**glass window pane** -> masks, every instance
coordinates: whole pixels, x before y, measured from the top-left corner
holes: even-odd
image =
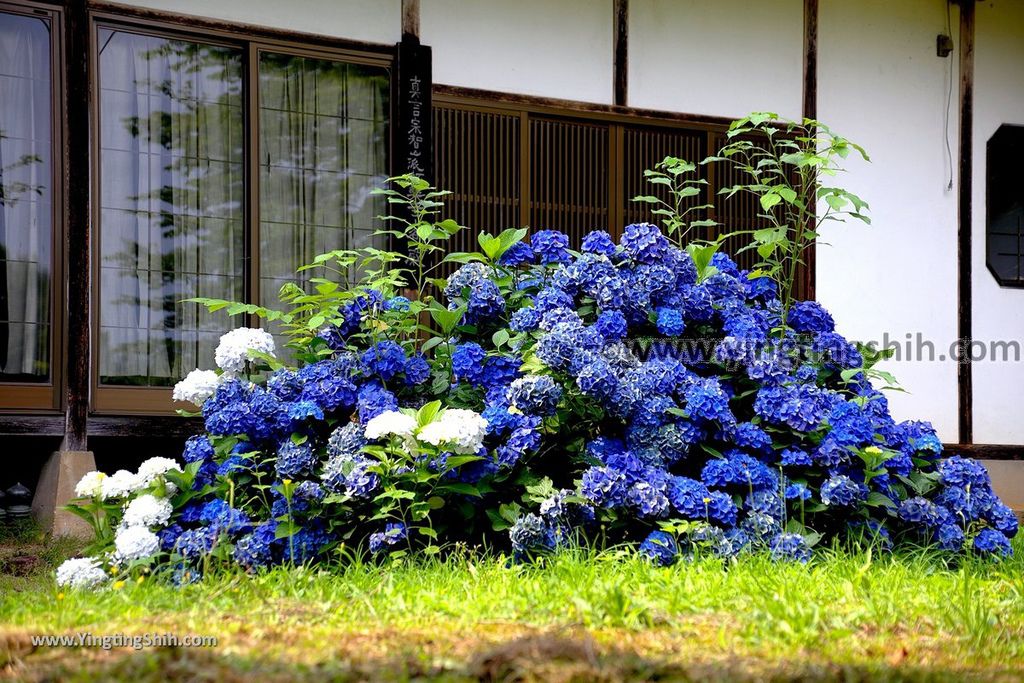
[[[0,382],[47,382],[50,376],[50,350],[52,251],[52,133],[50,39],[48,22],[42,18],[0,13]]]
[[[380,225],[376,217],[386,212],[382,199],[369,193],[387,177],[388,106],[389,78],[387,69],[288,55],[261,53],[259,65],[260,179],[260,297],[262,305],[277,306],[277,294],[282,284],[296,279],[295,269],[310,262],[316,254],[329,250],[370,246],[372,231]],[[315,277],[319,274],[308,270],[301,278]]]
[[[211,316],[195,304],[182,303],[182,299],[197,296],[241,300],[244,292],[244,193],[242,85],[242,53],[238,49],[103,29],[99,34],[100,222],[100,383],[117,385],[170,386],[195,367],[213,367],[213,352],[218,336],[233,325],[224,315]]]

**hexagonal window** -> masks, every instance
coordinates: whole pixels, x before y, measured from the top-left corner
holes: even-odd
[[[1024,126],[1003,124],[988,141],[986,155],[986,259],[987,267],[1002,287],[1024,287],[1024,164]]]

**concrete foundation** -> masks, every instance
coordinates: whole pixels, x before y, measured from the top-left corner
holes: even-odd
[[[32,504],[32,514],[42,530],[49,532],[56,536],[73,536],[83,538],[92,538],[92,528],[82,519],[61,508],[75,498],[74,490],[76,485],[85,474],[96,469],[95,457],[91,451],[58,451],[51,454],[43,468]]]
[[[1005,504],[1014,510],[1017,515],[1018,519],[1024,519],[1024,461],[1002,460],[980,460],[986,467],[990,474],[994,491],[998,494]]]

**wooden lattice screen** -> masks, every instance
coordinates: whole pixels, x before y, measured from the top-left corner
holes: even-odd
[[[659,222],[648,204],[630,201],[637,195],[654,193],[642,173],[669,155],[697,162],[725,143],[721,128],[691,126],[677,122],[626,121],[607,117],[584,118],[577,113],[565,114],[434,98],[435,184],[454,193],[448,199],[447,215],[471,229],[462,232],[452,248],[456,250],[476,250],[476,234],[481,231],[496,233],[506,228],[522,226],[534,229],[559,229],[569,234],[575,246],[590,230],[605,229],[617,238],[624,225],[637,222]],[[713,218],[723,225],[694,234],[698,237],[710,237],[713,230],[726,231],[764,227],[756,197],[743,192],[727,200],[716,192],[742,180],[725,164],[715,164],[710,170],[702,169],[708,182],[705,195],[693,199],[694,204],[715,204],[714,210],[696,212],[694,218]],[[725,245],[742,267],[750,267],[756,255],[751,251],[737,254],[739,238]]]

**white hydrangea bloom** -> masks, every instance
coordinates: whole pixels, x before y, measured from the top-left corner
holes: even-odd
[[[160,546],[159,539],[157,535],[144,526],[123,526],[118,528],[114,540],[116,551],[113,558],[118,562],[124,562],[147,558],[159,552]]]
[[[220,381],[220,377],[215,371],[195,369],[175,385],[172,396],[175,401],[182,401],[191,403],[197,406],[201,406],[205,400],[214,394]]]
[[[56,570],[56,581],[59,586],[74,588],[93,588],[106,582],[109,578],[98,560],[94,558],[75,558],[64,561]]]
[[[104,472],[92,471],[84,475],[80,481],[76,484],[75,493],[77,497],[86,498],[91,498],[101,496],[103,487],[103,483],[107,476]]]
[[[101,499],[105,499],[124,497],[134,492],[141,487],[139,477],[135,474],[127,470],[119,470],[112,475],[103,478],[101,485]]]
[[[139,489],[147,486],[155,480],[157,476],[164,474],[169,471],[175,471],[182,472],[181,468],[175,460],[163,457],[153,457],[143,462],[138,469]]]
[[[272,336],[266,330],[242,327],[231,331],[222,336],[215,351],[215,361],[222,370],[229,373],[239,373],[244,371],[246,361],[255,359],[254,352],[275,356],[275,344]]]
[[[364,434],[367,439],[374,440],[390,435],[395,435],[407,438],[411,437],[417,425],[416,419],[398,411],[387,411],[373,418],[366,424]]]
[[[141,526],[146,527],[163,526],[167,524],[173,510],[171,503],[167,498],[159,498],[150,494],[144,494],[134,499],[126,506],[122,522],[123,526]]]
[[[479,414],[471,410],[461,409],[448,409],[436,420],[422,427],[417,436],[420,441],[437,446],[444,444],[454,452],[461,454],[474,454],[479,450],[486,435],[487,421]]]

